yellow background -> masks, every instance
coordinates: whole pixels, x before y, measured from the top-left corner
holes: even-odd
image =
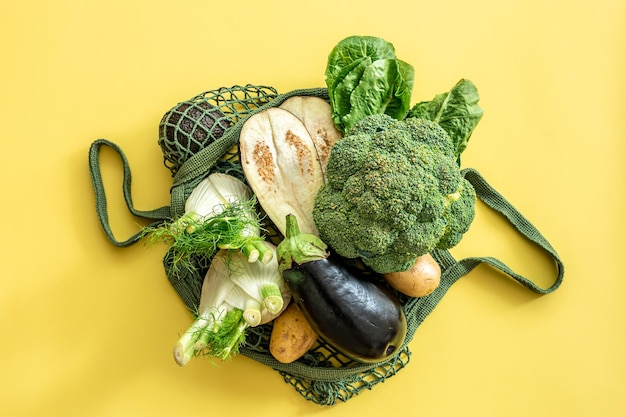
[[[1,244],[0,257],[0,416],[150,416],[212,415],[339,416],[349,415],[610,417],[626,415],[626,281],[622,265],[624,247],[626,95],[626,4],[622,1],[477,0],[473,1],[215,1],[5,1],[0,8],[1,81],[0,136]],[[380,36],[393,43],[399,57],[416,67],[413,102],[429,99],[465,77],[477,84],[485,114],[473,136],[462,164],[476,168],[550,239],[566,264],[565,282],[557,292],[540,298],[487,267],[480,267],[455,285],[415,335],[411,364],[385,383],[335,407],[319,407],[302,399],[277,373],[241,356],[217,368],[200,359],[181,369],[173,362],[171,350],[178,334],[191,322],[189,315],[166,280],[161,264],[164,247],[118,249],[107,241],[98,223],[87,165],[87,150],[92,141],[103,136],[122,146],[132,166],[134,203],[141,210],[167,205],[171,180],[156,142],[159,118],[174,104],[208,89],[246,83],[272,85],[282,92],[297,88],[324,86],[326,55],[339,40],[354,34]],[[550,285],[554,270],[546,258],[512,232],[500,218],[480,206],[476,222],[454,255],[494,255],[542,285]],[[114,231],[121,239],[138,230],[137,222],[126,213],[121,196],[121,164],[111,151],[101,156]]]

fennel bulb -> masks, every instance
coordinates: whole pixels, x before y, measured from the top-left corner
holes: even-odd
[[[246,262],[241,256],[233,255],[229,261],[230,274],[230,278],[236,285],[240,287],[252,298],[260,301],[265,309],[274,314],[280,312],[283,308],[283,298],[281,290],[281,286],[284,281],[278,269],[278,263],[275,255],[276,251],[276,246],[268,242],[264,242],[271,251],[273,255],[271,260],[266,264],[252,263]]]
[[[174,348],[174,360],[181,366],[186,365],[193,356],[207,356],[225,360],[232,358],[239,352],[239,348],[245,341],[245,329],[267,323],[279,315],[288,304],[291,294],[287,286],[282,278],[275,283],[278,293],[263,290],[268,284],[267,276],[273,271],[278,276],[278,263],[273,255],[271,261],[266,264],[258,262],[250,263],[241,251],[222,249],[215,254],[203,282],[197,317],[188,329],[180,337]],[[278,296],[280,300],[272,300],[272,312],[267,308],[262,297],[266,293],[270,293],[270,297]],[[268,250],[274,255],[275,247],[267,243]],[[236,282],[246,281],[247,290]],[[257,285],[260,289],[254,290],[253,285]]]
[[[181,217],[170,223],[165,223],[153,228],[146,228],[143,233],[149,236],[152,241],[166,241],[174,252],[174,265],[189,263],[192,257],[198,255],[212,257],[218,249],[238,249],[246,255],[248,262],[268,263],[273,255],[267,247],[261,234],[261,228],[259,216],[256,210],[256,199],[249,187],[238,179],[230,175],[221,173],[213,173],[201,181],[192,191],[185,203],[185,212]]]

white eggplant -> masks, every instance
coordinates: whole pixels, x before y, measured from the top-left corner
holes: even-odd
[[[329,103],[321,98],[313,96],[294,96],[284,101],[279,107],[288,111],[296,116],[302,122],[309,133],[312,139],[317,152],[324,176],[325,178],[326,167],[332,146],[342,138],[342,134],[336,127],[331,116],[331,107]]]
[[[278,108],[270,108],[250,117],[243,125],[240,135],[240,158],[247,181],[267,215],[284,236],[286,226],[285,221],[287,214],[295,215],[304,233],[318,234],[312,215],[315,196],[324,183],[323,172],[314,142],[304,124],[294,115],[286,110]]]

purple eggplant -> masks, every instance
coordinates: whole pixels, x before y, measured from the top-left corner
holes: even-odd
[[[404,341],[406,334],[406,319],[400,303],[393,292],[378,278],[346,263],[341,257],[327,251],[327,245],[314,235],[300,233],[296,217],[288,214],[285,239],[277,246],[277,254],[280,268],[284,279],[291,290],[294,300],[318,335],[341,353],[357,361],[368,363],[374,363],[383,361],[397,353]]]

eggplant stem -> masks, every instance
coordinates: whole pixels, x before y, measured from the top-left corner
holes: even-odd
[[[320,238],[312,234],[301,233],[298,224],[297,219],[294,215],[290,214],[286,216],[286,230],[285,237],[279,244],[276,249],[280,272],[290,269],[293,262],[299,265],[309,262],[324,259],[328,257],[327,246]]]

